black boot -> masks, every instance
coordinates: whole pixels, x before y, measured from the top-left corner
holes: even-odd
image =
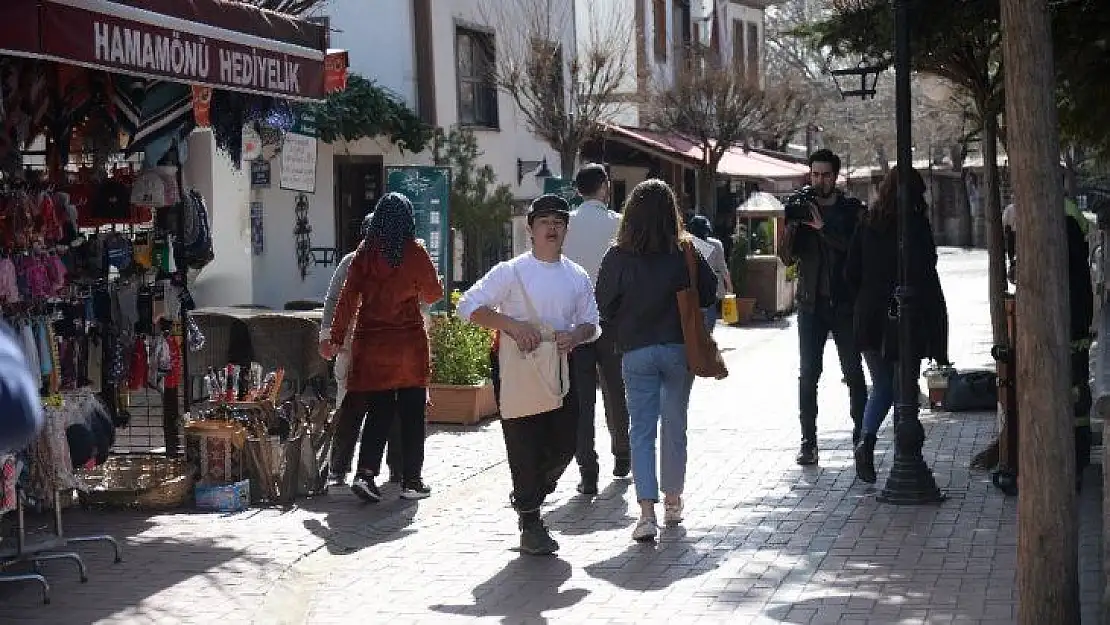
[[[538,512],[520,513],[519,527],[521,531],[520,542],[520,551],[529,555],[551,555],[559,550],[559,544],[551,537]]]
[[[877,477],[874,462],[874,453],[876,442],[876,435],[872,434],[867,434],[862,437],[861,442],[856,446],[854,452],[855,466],[857,479],[868,484],[873,484],[877,481]]]

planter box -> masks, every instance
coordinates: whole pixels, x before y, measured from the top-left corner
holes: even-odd
[[[434,423],[473,425],[479,423],[483,418],[496,414],[498,410],[492,383],[470,386],[430,384],[429,391],[431,405],[427,407],[427,421]]]

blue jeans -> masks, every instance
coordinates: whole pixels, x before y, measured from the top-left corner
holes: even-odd
[[[863,353],[871,377],[872,387],[865,406],[862,431],[864,435],[875,435],[881,427],[887,415],[897,399],[897,363],[885,359],[876,351],[868,351]],[[915,384],[913,393],[915,401],[920,388]]]
[[[718,311],[716,305],[705,308],[703,308],[702,311],[707,331],[712,335],[718,320]]]
[[[687,412],[694,376],[688,369],[684,344],[669,344],[648,346],[625,353],[622,362],[623,375],[630,418],[630,437],[632,465],[637,501],[658,501],[661,480],[663,493],[680,496],[684,488],[687,454]],[[656,440],[659,429],[662,447],[659,460],[659,478],[656,469]]]

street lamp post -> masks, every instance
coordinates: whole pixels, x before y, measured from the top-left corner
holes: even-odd
[[[896,124],[898,175],[898,219],[899,277],[896,293],[899,358],[897,362],[896,401],[894,412],[896,447],[891,472],[878,499],[882,502],[897,505],[916,505],[942,502],[946,497],[937,487],[932,472],[923,458],[924,430],[919,418],[918,377],[917,363],[909,357],[913,349],[910,312],[915,304],[913,288],[909,281],[909,222],[913,206],[910,195],[913,165],[911,103],[909,21],[910,0],[893,0],[895,17]]]

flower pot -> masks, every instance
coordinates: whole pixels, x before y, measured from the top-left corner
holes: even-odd
[[[737,320],[735,324],[742,324],[750,322],[754,315],[755,306],[756,302],[756,298],[746,297],[736,297],[736,304],[737,315],[736,313]]]
[[[433,384],[429,385],[430,404],[427,408],[427,422],[463,425],[475,425],[485,417],[492,416],[498,412],[492,384],[486,383],[479,385],[453,385]]]

